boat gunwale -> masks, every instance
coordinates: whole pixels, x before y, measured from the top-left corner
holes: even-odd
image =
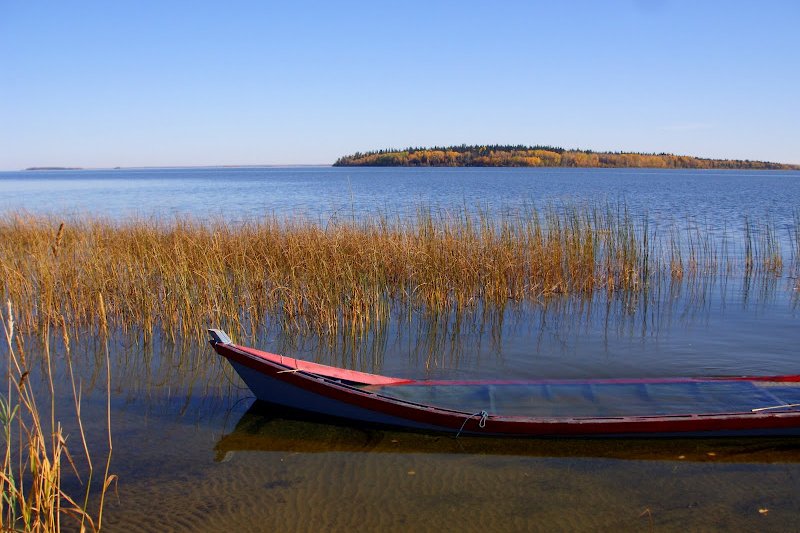
[[[544,385],[577,384],[648,384],[671,383],[698,383],[736,381],[787,383],[796,383],[800,388],[800,375],[742,376],[674,377],[632,378],[576,378],[551,378],[528,380],[493,379],[489,380],[419,380],[386,376],[377,374],[345,369],[254,349],[232,343],[225,346],[232,346],[255,357],[281,365],[292,371],[302,371],[319,376],[336,380],[340,379],[366,386],[390,387],[411,385],[415,386],[478,385],[531,385],[540,384]],[[365,381],[354,380],[353,377],[363,377]],[[294,362],[294,367],[284,361]]]

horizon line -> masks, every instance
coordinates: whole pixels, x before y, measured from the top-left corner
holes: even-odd
[[[99,166],[95,167],[91,166],[87,167],[80,166],[54,165],[30,166],[25,168],[7,169],[0,170],[0,172],[15,172],[58,171],[81,170],[85,171],[90,170],[140,170],[173,169],[232,168],[279,168],[302,167],[332,167],[333,163],[297,163],[293,164],[218,164],[196,165],[152,165],[130,166]]]

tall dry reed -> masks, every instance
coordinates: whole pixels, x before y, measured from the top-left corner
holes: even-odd
[[[10,300],[5,311],[0,315],[8,353],[6,391],[0,398],[0,423],[3,435],[3,463],[0,472],[0,488],[2,495],[0,502],[0,531],[56,532],[61,530],[63,517],[69,517],[79,530],[99,531],[102,526],[103,497],[115,478],[107,471],[110,464],[110,448],[100,490],[100,502],[95,512],[89,509],[89,499],[92,491],[94,470],[81,418],[80,390],[76,385],[69,359],[69,340],[65,326],[63,332],[78,428],[77,442],[85,456],[87,468],[79,468],[67,446],[68,437],[60,421],[56,420],[55,394],[53,380],[53,363],[49,350],[45,350],[39,365],[34,362],[35,354],[25,354],[23,343],[15,333],[15,324]],[[69,494],[61,487],[64,477],[71,474],[83,481],[84,489],[81,495]],[[33,384],[37,366],[44,373],[45,391],[38,390]],[[110,446],[110,419],[108,433]],[[87,475],[87,479],[81,479],[81,474]]]
[[[666,243],[642,220],[636,220],[624,206],[529,208],[501,216],[463,209],[454,213],[424,207],[410,220],[386,216],[321,224],[301,219],[281,220],[272,218],[232,226],[222,221],[202,223],[191,220],[114,222],[86,217],[59,227],[59,220],[15,214],[0,219],[0,276],[3,292],[26,309],[19,321],[24,332],[43,331],[63,316],[69,326],[100,327],[95,295],[103,292],[111,327],[149,332],[160,326],[171,337],[202,335],[208,324],[218,325],[239,333],[254,332],[267,321],[276,321],[287,330],[323,334],[346,331],[357,334],[386,319],[394,306],[441,313],[478,304],[502,309],[509,301],[539,301],[560,294],[622,293],[637,291],[664,273],[678,279],[717,268],[719,254],[701,227],[670,231]],[[775,274],[783,267],[774,234],[760,230],[760,240],[747,236],[745,264]]]
[[[8,297],[7,309],[0,316],[3,328],[7,361],[5,394],[0,399],[0,412],[4,441],[4,459],[0,479],[2,498],[0,502],[0,529],[18,531],[60,531],[64,515],[72,518],[80,531],[101,529],[105,493],[115,478],[109,472],[111,452],[110,393],[110,366],[108,349],[106,345],[107,425],[108,450],[96,512],[89,511],[90,497],[96,487],[93,464],[81,415],[81,387],[73,373],[68,322],[73,320],[62,312],[66,307],[64,296],[75,270],[64,256],[65,225],[60,223],[54,236],[46,232],[38,233],[35,225],[29,226],[17,217],[10,226],[3,225],[0,234],[4,245],[12,243],[23,256],[14,258],[12,250],[4,246],[0,257],[3,275],[14,276],[3,281],[4,294]],[[57,417],[54,362],[50,346],[52,327],[60,328],[64,351],[64,364],[70,380],[77,434],[70,439],[81,447],[82,457],[79,461],[67,447],[68,436]],[[42,333],[42,352],[26,354],[22,335],[15,330],[19,321],[29,330],[35,328]],[[83,485],[82,495],[69,494],[61,487],[64,478],[73,476]],[[25,306],[34,306],[22,315],[24,320],[15,320],[10,301],[18,299]],[[96,296],[93,315],[105,320],[101,297]],[[39,255],[26,255],[35,251]]]

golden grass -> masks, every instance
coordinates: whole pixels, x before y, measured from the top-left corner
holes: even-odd
[[[635,292],[663,274],[676,278],[716,270],[720,261],[716,248],[700,227],[669,234],[666,241],[653,233],[644,222],[636,222],[623,206],[600,208],[554,207],[542,210],[530,208],[498,217],[490,213],[446,212],[422,207],[411,221],[378,216],[364,221],[332,222],[325,225],[301,219],[283,221],[273,218],[233,225],[221,221],[202,223],[187,219],[117,223],[88,217],[60,226],[58,220],[16,214],[0,219],[0,276],[3,292],[26,310],[19,322],[24,332],[40,331],[63,318],[71,326],[101,328],[96,295],[103,293],[111,328],[140,329],[149,335],[158,326],[170,337],[203,335],[207,325],[220,325],[235,333],[253,333],[267,321],[275,321],[289,331],[323,334],[364,331],[385,320],[395,305],[437,313],[480,305],[502,309],[510,301],[539,301],[554,295]],[[745,267],[779,275],[783,266],[774,230],[758,228],[747,222]]]
[[[15,335],[15,327],[10,300],[4,313],[0,313],[8,354],[7,389],[0,399],[0,421],[4,441],[2,470],[0,470],[0,488],[2,495],[0,502],[0,530],[11,531],[55,532],[61,530],[63,516],[71,517],[81,531],[89,530],[98,531],[102,528],[103,499],[106,491],[115,478],[109,474],[110,458],[110,419],[108,425],[109,453],[103,478],[99,504],[96,515],[88,510],[94,471],[81,419],[80,394],[75,382],[69,357],[69,340],[65,323],[62,321],[68,368],[71,381],[78,428],[77,441],[84,451],[87,468],[82,501],[68,494],[62,488],[63,471],[70,468],[80,481],[81,476],[67,446],[67,436],[56,416],[52,361],[48,348],[44,351],[40,367],[50,390],[37,396],[32,381],[36,370],[32,355],[26,356],[20,337]],[[38,402],[43,397],[50,400],[48,408],[42,408]]]

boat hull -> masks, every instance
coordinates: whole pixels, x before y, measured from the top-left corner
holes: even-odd
[[[389,415],[362,407],[356,404],[338,400],[325,395],[312,392],[306,389],[268,375],[258,370],[237,362],[231,361],[232,366],[254,394],[259,400],[273,404],[338,418],[383,425],[405,427],[424,430],[438,430],[443,429],[436,426]]]
[[[258,399],[270,403],[359,423],[375,424],[414,430],[490,436],[543,437],[569,436],[576,437],[746,436],[759,435],[800,435],[800,411],[788,405],[780,405],[778,412],[769,407],[756,411],[686,414],[668,414],[621,416],[509,416],[487,410],[474,411],[413,402],[390,396],[394,386],[399,390],[408,383],[417,387],[426,383],[348,371],[274,355],[233,344],[212,341],[215,350],[229,362]],[[798,376],[782,377],[793,384],[800,380]],[[745,378],[730,378],[730,382],[745,381]],[[718,380],[708,379],[697,383],[714,383]],[[436,382],[437,387],[447,386],[446,382]],[[636,383],[649,383],[646,379]],[[658,384],[664,380],[651,380]],[[311,372],[306,365],[313,365]]]

